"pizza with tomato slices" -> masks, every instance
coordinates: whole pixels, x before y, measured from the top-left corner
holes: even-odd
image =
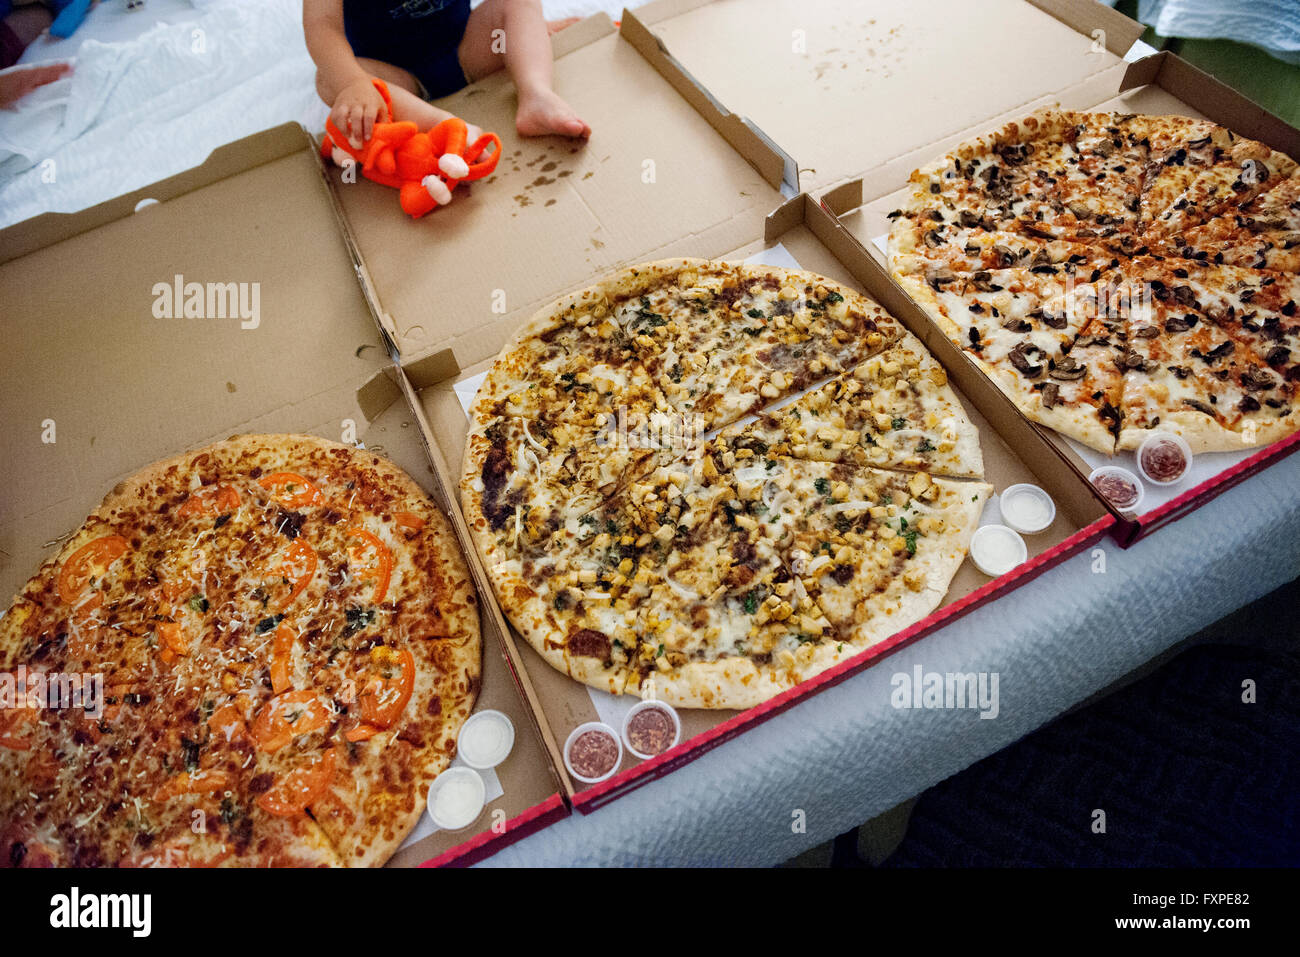
[[[0,683],[0,866],[350,866],[383,864],[419,819],[428,785],[448,765],[479,688],[481,660],[476,597],[446,519],[407,474],[371,452],[302,435],[242,435],[150,466],[118,485],[23,589],[0,622],[0,674],[24,677],[27,689]],[[36,673],[47,689],[69,675],[84,679],[79,703],[32,692]]]

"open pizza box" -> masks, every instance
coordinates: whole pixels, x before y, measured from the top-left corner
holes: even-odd
[[[576,726],[598,718],[618,728],[635,699],[590,689],[552,668],[506,623],[462,519],[455,522],[484,600],[484,627],[498,632],[538,720],[569,800],[586,813],[702,755],[705,751],[869,665],[975,606],[1003,594],[1099,540],[1114,523],[1090,487],[991,384],[962,365],[952,346],[934,336],[915,307],[824,209],[804,195],[782,194],[788,160],[746,124],[724,110],[627,15],[618,33],[604,16],[596,16],[557,37],[556,87],[598,131],[587,146],[504,137],[504,158],[495,175],[426,219],[414,222],[396,214],[391,193],[367,183],[346,183],[336,170],[330,174],[360,276],[376,316],[395,347],[400,371],[446,498],[456,498],[468,425],[467,407],[504,342],[536,309],[620,266],[675,255],[795,265],[838,279],[877,298],[933,349],[980,430],[987,475],[998,487],[1029,480],[1048,490],[1058,504],[1057,519],[1044,533],[1030,537],[1030,561],[993,581],[968,564],[957,573],[942,609],[885,642],[760,706],[741,712],[680,709],[683,735],[675,748],[643,763],[626,753],[618,774],[600,784],[584,787],[565,767],[561,747]],[[491,78],[440,103],[496,131],[512,130],[513,90]]]
[[[1142,26],[1096,0],[990,0],[976,5],[955,0],[882,0],[866,8],[849,0],[810,4],[789,0],[657,0],[634,13],[664,51],[705,84],[726,108],[744,116],[796,160],[800,187],[816,194],[875,258],[884,263],[889,212],[902,206],[909,173],[963,141],[1044,108],[1186,115],[1208,119],[1299,158],[1300,133],[1246,98],[1168,52],[1157,54],[1140,41]],[[1148,482],[1138,515],[1121,514],[1106,503],[1117,519],[1116,538],[1124,546],[1186,513],[1299,447],[1300,434],[1264,447],[1198,455],[1183,480],[1163,488]],[[1137,472],[1134,452],[1108,456],[1044,429],[1084,479],[1099,465],[1118,464]]]
[[[396,382],[382,373],[391,366],[354,275],[311,137],[298,125],[285,125],[220,148],[201,166],[79,213],[45,215],[0,232],[0,285],[12,326],[0,363],[0,405],[5,411],[0,477],[0,588],[8,601],[119,480],[151,463],[240,432],[307,432],[336,441],[362,443],[400,465],[447,511],[448,503],[426,457],[419,428]],[[498,633],[484,630],[482,687],[475,707],[507,713],[517,731],[512,753],[487,778],[489,805],[475,823],[459,832],[436,831],[426,815],[391,864],[415,865],[435,857],[452,861],[513,840],[567,811],[533,715],[515,683]],[[170,318],[162,297],[191,282],[239,284],[240,294],[203,318],[186,318],[183,306]]]

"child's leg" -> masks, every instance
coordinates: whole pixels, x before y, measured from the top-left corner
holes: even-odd
[[[471,13],[459,50],[461,64],[468,78],[474,80],[506,67],[518,89],[517,130],[523,136],[554,134],[576,137],[589,135],[591,129],[551,87],[552,61],[549,31],[538,0],[487,0]]]

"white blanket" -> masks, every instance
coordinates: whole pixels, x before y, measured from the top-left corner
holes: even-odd
[[[202,12],[190,23],[158,25],[133,41],[105,44],[89,38],[80,45],[72,74],[29,95],[18,110],[0,111],[0,224],[7,225],[50,210],[72,212],[201,163],[216,146],[292,119],[314,128],[322,124],[327,111],[314,91],[314,67],[306,52],[297,0],[266,2],[222,2]]]

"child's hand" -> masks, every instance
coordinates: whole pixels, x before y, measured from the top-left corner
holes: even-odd
[[[390,120],[384,100],[369,77],[358,80],[343,88],[335,98],[330,117],[339,130],[348,134],[352,149],[360,149],[371,136],[375,122]]]

